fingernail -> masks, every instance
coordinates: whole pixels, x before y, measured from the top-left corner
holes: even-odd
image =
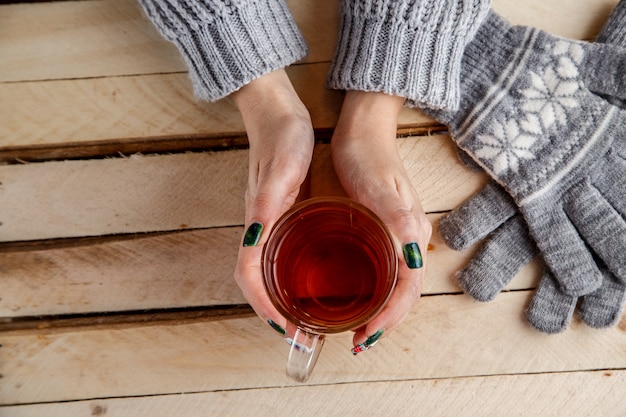
[[[417,269],[423,267],[423,261],[421,252],[417,243],[413,242],[406,244],[403,248],[403,253],[408,267],[412,269]]]
[[[267,322],[274,330],[282,335],[286,335],[286,330],[272,320],[268,318]]]
[[[372,348],[376,344],[383,334],[385,330],[381,329],[366,339],[366,341],[353,347],[351,351],[353,355],[357,355],[358,353],[366,351]]]
[[[248,228],[244,236],[243,243],[243,247],[252,246],[256,246],[260,239],[263,229],[263,225],[258,222],[253,222]]]

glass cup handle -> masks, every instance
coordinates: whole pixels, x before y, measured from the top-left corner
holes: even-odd
[[[298,327],[292,341],[290,351],[287,362],[286,372],[289,377],[299,382],[306,382],[309,378],[316,363],[324,343],[324,335],[309,332]]]

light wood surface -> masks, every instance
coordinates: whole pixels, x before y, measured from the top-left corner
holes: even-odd
[[[243,224],[243,199],[248,175],[247,166],[247,149],[218,152],[187,153],[171,155],[135,155],[125,158],[77,160],[0,166],[2,185],[0,189],[0,204],[3,208],[0,241],[30,240],[187,229],[239,225]],[[457,160],[452,141],[446,136],[424,136],[400,139],[398,143],[401,154],[419,193],[426,212],[439,212],[452,209],[474,193],[486,182],[486,176],[467,169]],[[335,177],[330,158],[329,145],[321,144],[317,147],[311,169],[311,194],[316,195],[331,195],[343,192]]]
[[[625,371],[590,371],[582,372],[507,375],[483,377],[372,382],[368,383],[312,386],[302,389],[298,387],[277,387],[260,390],[242,390],[219,392],[184,393],[161,396],[78,401],[69,403],[7,407],[4,411],[14,417],[38,417],[42,415],[53,417],[106,415],[113,417],[140,415],[167,417],[175,415],[249,415],[252,409],[257,417],[278,417],[302,414],[333,416],[357,415],[374,416],[392,414],[399,417],[430,416],[456,417],[460,416],[475,417],[491,416],[496,417],[541,417],[551,415],[597,416],[600,409],[603,417],[623,417],[623,387],[626,383]]]
[[[31,403],[35,402],[261,388],[295,385],[284,375],[284,365],[289,348],[279,335],[256,317],[163,325],[94,326],[90,329],[79,328],[7,332],[2,338],[0,353],[0,369],[3,375],[0,397],[4,402]],[[463,295],[445,295],[423,298],[402,326],[387,336],[376,349],[355,357],[351,353],[351,335],[346,333],[328,338],[309,384],[317,385],[442,378],[457,378],[492,375],[528,374],[605,369],[623,370],[626,366],[626,321],[613,331],[597,331],[576,323],[564,334],[549,336],[535,331],[523,320],[523,313],[532,291],[501,293],[497,303],[478,303]]]
[[[0,302],[0,317],[36,316],[123,311],[244,304],[244,300],[232,277],[243,228],[238,226],[227,228],[214,228],[167,233],[126,239],[114,238],[90,239],[67,246],[59,243],[45,247],[29,245],[0,253],[0,264],[2,268],[2,298]],[[450,250],[436,233],[428,248],[430,263],[423,293],[428,295],[461,292],[453,278],[454,273],[465,265],[473,254],[475,247],[462,252]],[[509,289],[531,289],[540,275],[541,263],[535,262],[523,270],[510,284]],[[439,216],[434,214],[428,216],[435,225]]]
[[[159,37],[134,0],[84,0],[0,4],[0,416],[250,416],[324,415],[471,416],[626,416],[626,314],[614,329],[598,331],[577,320],[563,334],[548,336],[533,330],[523,318],[542,268],[540,261],[529,264],[492,303],[480,303],[461,293],[454,277],[478,248],[456,253],[445,246],[437,232],[437,220],[480,188],[488,178],[462,167],[444,127],[415,109],[404,109],[398,120],[398,145],[402,159],[435,228],[423,296],[404,323],[385,337],[373,351],[352,357],[350,333],[329,338],[310,382],[301,386],[289,381],[284,374],[288,345],[253,313],[231,277],[242,233],[248,152],[243,122],[229,98],[210,104],[194,99],[184,65],[175,47]],[[323,88],[337,33],[340,0],[287,0],[309,45],[310,54],[287,71],[312,116],[317,139],[307,195],[342,195],[331,165],[328,144],[341,104],[343,94]],[[493,8],[514,23],[533,25],[560,36],[592,41],[617,0],[494,0]]]

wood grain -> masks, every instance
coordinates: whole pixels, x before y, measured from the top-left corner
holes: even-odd
[[[154,417],[169,417],[194,415],[201,411],[204,415],[219,416],[249,416],[252,409],[256,417],[287,417],[299,414],[332,416],[372,416],[384,414],[400,417],[429,416],[452,417],[525,417],[536,416],[623,417],[626,411],[622,396],[626,380],[626,371],[602,370],[604,371],[492,376],[356,383],[311,386],[304,389],[297,387],[280,387],[220,392],[181,393],[145,397],[90,400],[62,403],[5,407],[0,410],[13,417],[64,417],[68,416],[83,417],[98,415],[117,417],[148,415]]]
[[[0,6],[0,58],[0,82],[67,79],[179,72],[185,72],[186,68],[175,47],[163,39],[143,13],[135,0],[95,0],[86,2],[60,1],[36,4],[26,3]],[[493,8],[513,23],[533,25],[558,35],[580,39],[590,39],[595,36],[618,0],[577,1],[563,0],[546,2],[539,0],[494,0]],[[287,0],[289,7],[308,44],[310,52],[303,62],[328,62],[332,59],[339,21],[339,0]]]
[[[554,0],[550,1],[538,0],[493,0],[492,5],[493,9],[514,24],[533,26],[558,36],[582,40],[594,40],[608,17],[619,0],[595,0],[591,1],[585,0]]]
[[[1,190],[0,241],[41,239],[63,237],[92,236],[121,233],[134,233],[193,228],[239,225],[243,223],[243,199],[247,178],[247,151],[148,156],[97,160],[53,162],[21,165],[0,166]]]
[[[247,179],[247,150],[233,150],[224,152],[142,156],[136,155],[126,158],[50,162],[0,166],[0,241],[29,240],[148,232],[239,225],[243,224],[244,205],[243,200]],[[486,182],[486,176],[470,171],[458,162],[451,140],[445,136],[427,136],[399,139],[398,144],[401,155],[422,200],[426,212],[451,210],[480,188]],[[320,144],[312,165],[312,195],[326,195],[340,192],[332,179],[333,169],[329,161],[328,145]]]
[[[23,250],[12,252],[0,252],[0,295],[0,317],[56,315],[105,312],[181,308],[200,306],[213,306],[246,303],[233,279],[233,273],[242,233],[242,227],[234,227],[171,233],[130,239],[108,240],[69,247]]]
[[[13,161],[17,158],[28,159],[29,153],[40,159],[53,157],[100,156],[98,146],[107,147],[106,155],[113,153],[162,151],[158,142],[168,142],[171,151],[190,150],[189,140],[209,140],[207,146],[218,146],[224,138],[246,136],[243,122],[234,104],[227,98],[216,103],[200,102],[195,99],[186,74],[157,74],[151,75],[42,82],[8,83],[0,84],[0,139],[0,161]],[[289,68],[288,73],[311,115],[313,125],[319,135],[328,136],[327,132],[335,126],[343,96],[338,92],[324,89],[327,64],[309,64]],[[441,126],[416,109],[405,109],[400,116],[398,128],[409,131]],[[65,148],[67,155],[57,154]]]
[[[84,143],[86,147],[107,145],[105,156],[115,152],[114,141],[118,142],[118,151],[153,152],[165,148],[139,139],[148,137],[155,141],[164,140],[170,145],[164,150],[176,150],[172,140],[235,134],[242,136],[244,129],[237,111],[227,99],[217,104],[196,102],[190,84],[173,47],[163,42],[132,0],[0,5],[0,58],[0,74],[5,82],[0,84],[0,139],[0,162],[18,159],[72,158],[78,155],[97,156],[97,147],[90,150],[76,148],[76,143]],[[341,101],[339,93],[326,91],[323,86],[333,47],[337,21],[337,0],[322,2],[291,2],[295,16],[309,40],[313,56],[309,65],[296,65],[289,72],[311,114],[317,131],[326,131],[334,126]],[[493,6],[515,22],[537,25],[557,34],[587,39],[595,35],[616,0],[552,2],[525,2],[495,1]],[[403,129],[438,126],[418,111],[409,111],[400,121]],[[65,154],[51,148],[52,144],[65,147]],[[186,142],[181,141],[177,149],[185,149]],[[318,30],[321,21],[327,30]],[[218,140],[205,145],[212,148]]]
[[[437,218],[479,189],[487,179],[460,166],[449,137],[432,134],[444,128],[417,110],[404,108],[398,120],[398,143],[403,161],[435,227],[423,297],[406,320],[373,350],[353,358],[350,333],[329,338],[310,383],[298,387],[283,374],[288,345],[248,308],[231,275],[241,238],[247,161],[245,128],[231,100],[208,103],[196,101],[177,49],[161,38],[133,0],[90,0],[0,4],[0,319],[0,416],[109,416],[244,415],[292,415],[304,405],[314,415],[362,415],[525,416],[529,415],[624,416],[626,412],[622,399],[626,380],[626,314],[614,329],[595,331],[577,321],[561,335],[548,336],[531,329],[523,317],[542,266],[537,262],[524,269],[492,303],[479,303],[460,293],[453,277],[476,249],[458,253],[446,248],[436,231]],[[287,71],[311,114],[318,141],[328,142],[339,113],[343,95],[323,88],[337,33],[339,0],[286,0],[310,46],[310,55]],[[493,8],[515,24],[530,24],[560,36],[593,40],[617,0],[494,0]],[[328,145],[316,145],[310,191],[311,195],[343,194],[330,164]],[[205,152],[233,147],[237,150]]]
[[[81,329],[61,331],[40,330],[4,333],[0,335],[0,372],[3,376],[0,386],[0,404],[9,404],[178,393],[266,388],[294,385],[283,373],[288,347],[274,331],[257,317],[219,321],[191,323],[168,326],[138,326],[121,329]],[[597,331],[575,322],[569,330],[559,335],[544,335],[530,328],[523,319],[523,311],[533,293],[523,291],[502,294],[492,303],[478,303],[463,295],[423,297],[406,320],[368,353],[354,357],[350,354],[351,334],[345,333],[328,339],[309,384],[313,385],[497,375],[547,373],[626,368],[626,320],[612,330]]]
[[[69,245],[65,243],[60,247],[0,252],[0,317],[11,317],[82,314],[104,312],[176,309],[193,307],[234,305],[246,303],[232,276],[243,231],[241,227],[188,231],[133,238],[106,239],[101,242],[90,240],[83,244]],[[425,295],[461,292],[454,278],[455,272],[467,264],[475,248],[458,253],[446,247],[436,230],[429,246],[429,265],[423,291]],[[534,263],[521,271],[507,288],[514,290],[533,288],[540,275],[540,263]],[[436,224],[439,215],[430,215],[430,220]]]
[[[36,4],[29,3],[0,5],[0,58],[0,82],[51,80],[183,72],[187,69],[176,47],[161,36],[143,12],[136,0],[94,0],[90,1],[58,1]],[[309,53],[300,63],[329,62],[334,51],[334,43],[338,33],[339,5],[338,0],[287,0],[288,5],[309,46]]]

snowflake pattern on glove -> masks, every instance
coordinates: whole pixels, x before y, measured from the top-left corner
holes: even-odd
[[[576,95],[582,88],[579,78],[578,65],[583,61],[583,51],[582,46],[563,41],[556,43],[552,49],[553,61],[538,72],[531,71],[527,73],[529,86],[519,91],[520,96],[523,97],[521,105],[522,114],[517,114],[518,123],[514,120],[494,120],[489,134],[477,136],[482,147],[476,151],[476,156],[484,160],[491,160],[495,175],[502,175],[509,171],[518,172],[520,159],[533,159],[535,155],[531,148],[535,145],[540,147],[547,144],[547,131],[556,125],[565,126],[568,121],[568,111],[579,107],[579,101]]]
[[[496,120],[492,127],[492,135],[483,135],[478,138],[484,146],[476,151],[476,156],[482,160],[488,159],[493,161],[493,169],[496,174],[500,174],[505,172],[511,170],[517,173],[520,159],[529,159],[534,158],[534,154],[529,150],[538,138],[535,135],[527,134],[519,128],[518,123],[513,119],[502,123]]]

